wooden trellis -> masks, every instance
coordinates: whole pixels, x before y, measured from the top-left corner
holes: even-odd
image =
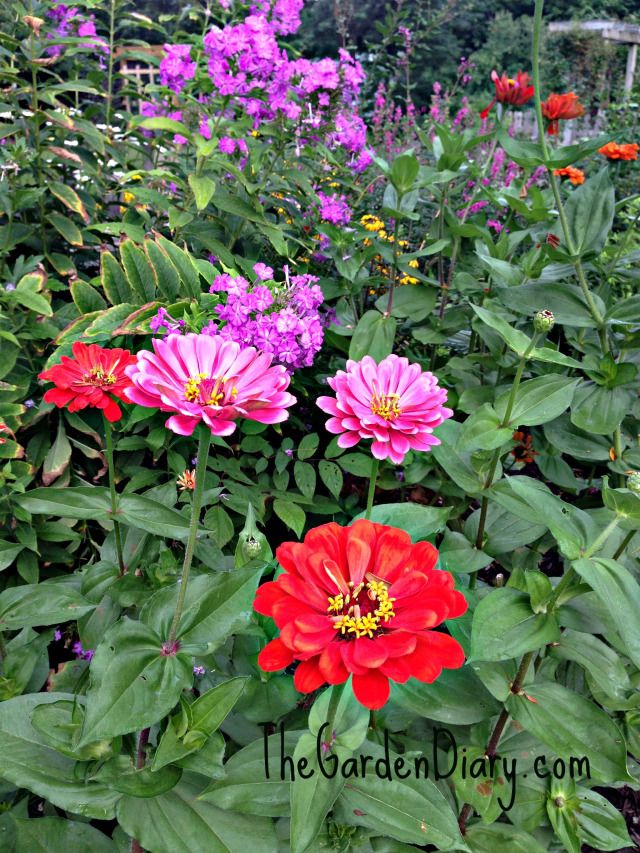
[[[117,71],[124,76],[130,78],[138,93],[138,100],[141,100],[146,85],[159,83],[159,70],[158,65],[152,62],[145,62],[143,57],[147,56],[160,59],[166,54],[162,45],[154,45],[147,47],[119,47],[114,50],[114,58],[117,64]],[[124,95],[123,100],[127,112],[132,112],[132,98],[128,95]]]

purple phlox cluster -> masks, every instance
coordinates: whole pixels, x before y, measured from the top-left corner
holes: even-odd
[[[542,166],[538,166],[533,172],[529,178],[526,183],[526,189],[530,188],[534,184],[539,186],[546,183],[547,176],[547,172],[546,167]]]
[[[363,154],[366,141],[366,126],[355,112],[358,98],[365,75],[361,65],[346,51],[340,48],[338,60],[327,58],[316,60],[301,58],[290,60],[278,43],[276,36],[295,32],[299,26],[299,12],[302,7],[302,0],[276,0],[275,4],[266,0],[252,4],[248,17],[242,22],[213,28],[204,36],[204,47],[208,60],[208,71],[217,94],[227,99],[230,121],[239,112],[250,117],[256,130],[263,122],[272,121],[281,116],[298,124],[294,132],[297,148],[324,138],[331,147],[342,147],[352,155],[349,166],[356,171],[363,171],[371,161],[370,155]]]
[[[329,196],[320,191],[317,193],[320,204],[319,215],[322,221],[329,222],[338,225],[346,225],[351,221],[352,212],[347,203],[344,195],[337,196]]]
[[[101,53],[109,54],[109,47],[106,41],[97,35],[94,16],[83,18],[78,8],[60,4],[55,4],[47,10],[46,15],[54,25],[54,30],[46,34],[47,39],[75,37],[86,37],[91,40],[78,46],[85,48],[92,49],[97,48]],[[53,45],[45,50],[49,56],[59,56],[64,51],[65,45]],[[100,56],[100,66],[104,67],[103,60]]]
[[[498,234],[502,232],[504,226],[499,220],[493,219],[487,219],[486,223],[487,227],[492,229]]]
[[[161,333],[164,335],[182,331],[186,325],[184,319],[175,319],[169,314],[165,308],[161,307],[155,316],[150,320],[150,329],[153,334]]]
[[[486,200],[480,200],[470,204],[466,207],[462,208],[457,211],[457,215],[460,217],[464,217],[468,216],[473,215],[484,209],[490,203]]]
[[[79,660],[84,660],[91,661],[94,655],[95,651],[91,649],[84,650],[82,645],[80,641],[73,644],[72,649],[73,652]]]
[[[246,157],[248,153],[248,148],[246,140],[242,138],[235,139],[227,136],[223,136],[218,141],[218,147],[221,153],[228,155],[232,155],[235,153],[239,153]]]
[[[253,270],[257,278],[261,281],[265,281],[273,279],[274,272],[272,267],[268,266],[261,262],[257,262],[253,267]]]
[[[226,293],[226,301],[216,306],[217,322],[212,320],[201,330],[203,334],[219,335],[226,339],[255,346],[261,351],[271,354],[274,362],[282,364],[291,371],[304,366],[310,366],[323,341],[323,324],[318,310],[323,300],[322,290],[317,284],[317,277],[310,275],[289,276],[285,267],[286,282],[265,284],[258,274],[257,281],[251,284],[242,276],[235,276],[225,273],[216,276],[210,288],[211,293]],[[263,275],[269,268],[262,264],[255,264]]]
[[[179,44],[173,45],[165,43],[164,47],[166,54],[161,61],[159,69],[161,84],[167,86],[177,94],[181,92],[187,81],[195,77],[197,63],[190,58],[191,46]]]
[[[395,104],[392,98],[388,96],[384,83],[379,83],[374,99],[374,109],[371,123],[375,147],[379,149],[383,147],[387,154],[396,153],[411,145],[415,137],[416,113],[415,105],[409,100],[404,108],[400,104]],[[366,154],[370,156],[368,150]]]
[[[457,127],[463,124],[465,120],[468,116],[470,112],[468,99],[466,96],[462,98],[462,105],[456,114],[453,121],[453,126]]]

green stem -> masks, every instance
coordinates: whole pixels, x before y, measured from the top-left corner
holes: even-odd
[[[2,632],[0,630],[0,665],[6,657],[6,647],[4,639]]]
[[[399,223],[397,218],[395,218],[394,223],[393,257],[391,276],[388,299],[385,316],[391,316],[394,292],[396,284],[397,265],[398,253],[398,243]],[[401,198],[400,196],[397,204],[400,204]]]
[[[509,720],[509,713],[504,705],[487,744],[485,753],[488,758],[495,757],[498,747],[500,739]],[[533,650],[524,655],[515,678],[510,687],[510,694],[515,695],[520,693],[525,678],[530,665],[535,653]],[[471,804],[465,803],[462,808],[458,820],[459,827],[463,836],[466,832],[466,824],[473,810]]]
[[[501,429],[508,426],[515,402],[517,392],[528,357],[535,347],[541,333],[535,332],[529,346],[520,359],[511,389],[504,416],[499,427]],[[475,545],[478,550],[482,549],[484,533],[488,508],[488,498],[483,496],[482,500],[478,528]],[[484,486],[485,491],[492,484],[495,473],[502,452],[498,447],[494,452]]]
[[[117,556],[120,574],[120,576],[124,575],[125,569],[120,525],[117,519],[118,505],[118,500],[115,485],[115,474],[113,448],[113,437],[111,423],[103,416],[105,432],[105,448],[107,459],[109,485],[111,502],[111,512],[114,529]]]
[[[333,727],[337,710],[347,682],[346,681],[340,684],[333,685],[331,689],[331,693],[327,715],[327,724],[325,739],[325,744],[329,749],[332,745],[333,739]]]
[[[366,510],[365,515],[365,519],[369,520],[372,510],[379,467],[379,460],[372,456],[372,464],[368,489]]]
[[[612,559],[616,560],[622,555],[633,538],[635,534],[636,530],[630,530],[624,538],[622,542],[618,548],[613,555]]]
[[[203,496],[207,462],[211,439],[211,432],[205,424],[199,426],[200,433],[195,477],[196,481],[192,501],[190,526],[180,581],[178,598],[175,611],[168,638],[167,646],[170,650],[175,644],[175,640],[184,605],[191,565],[196,542],[199,519]]]
[[[113,56],[115,40],[115,10],[116,0],[110,0],[109,21],[109,51],[107,63],[107,89],[106,130],[108,139],[111,139],[111,120],[113,97],[113,76],[114,56]]]

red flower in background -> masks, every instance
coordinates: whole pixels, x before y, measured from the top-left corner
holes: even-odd
[[[514,106],[522,106],[528,102],[534,95],[534,88],[531,84],[531,79],[529,73],[518,71],[515,79],[507,77],[505,72],[500,78],[495,70],[490,74],[495,86],[495,97],[491,102],[480,114],[483,120],[487,118],[490,111],[496,102],[507,104]]]
[[[619,144],[615,142],[609,142],[597,151],[610,160],[619,160],[630,161],[638,159],[638,153],[640,146],[635,143],[631,143]]]
[[[463,594],[454,590],[453,575],[435,568],[439,552],[428,542],[413,544],[407,532],[361,519],[347,528],[331,522],[309,531],[302,543],[286,542],[277,549],[276,556],[285,573],[258,588],[253,607],[258,613],[273,617],[281,636],[267,643],[257,659],[262,670],[275,671],[299,661],[293,681],[298,692],[310,693],[324,684],[341,684],[351,676],[355,696],[362,705],[373,710],[383,707],[390,694],[389,680],[404,683],[411,677],[431,684],[445,668],[461,668],[465,656],[459,643],[446,633],[431,630],[447,619],[462,615],[468,607]]]
[[[560,177],[566,177],[574,185],[582,185],[585,181],[585,176],[583,171],[577,168],[570,166],[553,170],[553,174]]]
[[[584,108],[576,94],[572,92],[563,94],[551,94],[547,100],[541,104],[542,114],[548,121],[547,131],[549,135],[556,135],[559,131],[559,120],[567,120],[576,118],[584,115]]]
[[[132,384],[124,372],[126,367],[136,362],[136,357],[126,350],[116,348],[112,349],[104,349],[96,344],[87,345],[81,342],[75,342],[72,347],[73,358],[62,356],[61,362],[38,375],[40,379],[53,382],[56,387],[47,391],[44,396],[44,401],[53,403],[60,408],[68,405],[69,412],[74,412],[88,407],[101,409],[108,421],[114,422],[121,418],[122,412],[114,397],[129,402],[123,391]]]

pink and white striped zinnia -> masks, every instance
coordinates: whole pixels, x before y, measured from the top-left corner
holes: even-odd
[[[142,351],[137,354],[137,362],[125,371],[133,385],[125,391],[131,401],[140,405],[174,413],[166,422],[167,428],[180,435],[191,435],[200,421],[204,422],[214,435],[230,435],[235,429],[235,422],[239,417],[264,423],[279,423],[288,417],[287,407],[296,402],[296,398],[286,391],[291,378],[283,366],[271,366],[271,356],[221,337],[198,334],[175,335],[153,340],[154,352]]]
[[[371,452],[378,460],[387,458],[400,465],[409,450],[428,451],[431,446],[440,444],[440,440],[433,435],[434,428],[453,415],[453,411],[445,407],[448,392],[438,385],[437,379],[431,372],[423,372],[420,364],[410,364],[408,359],[391,354],[377,364],[372,357],[366,356],[360,361],[347,360],[346,371],[339,370],[335,376],[326,381],[336,393],[336,397],[320,396],[316,405],[333,416],[326,423],[327,431],[340,435],[337,444],[343,448],[353,447],[362,439],[372,439]]]

